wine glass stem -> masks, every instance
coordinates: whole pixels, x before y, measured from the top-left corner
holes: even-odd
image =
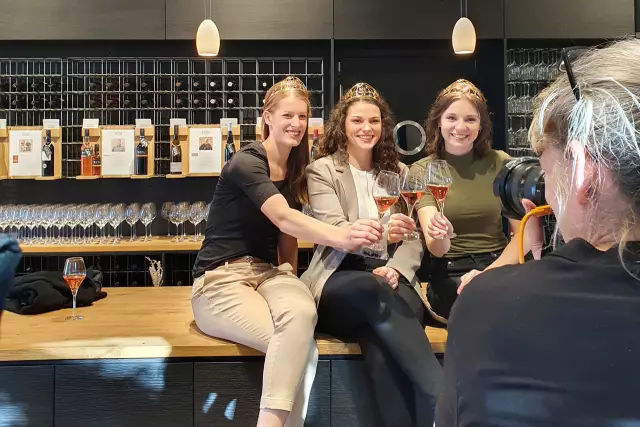
[[[72,317],[75,318],[76,316],[76,304],[77,290],[72,293],[73,299],[73,306]]]

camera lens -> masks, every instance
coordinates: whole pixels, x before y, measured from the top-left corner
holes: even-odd
[[[526,214],[521,202],[523,198],[531,200],[537,206],[546,205],[544,175],[537,157],[521,157],[507,162],[494,180],[493,187],[493,192],[495,196],[499,197],[501,204],[503,213],[506,217],[519,220]]]

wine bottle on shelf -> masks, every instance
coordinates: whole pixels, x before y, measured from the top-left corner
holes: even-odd
[[[89,107],[92,108],[101,108],[102,106],[102,102],[100,98],[98,97],[91,97],[89,100]]]
[[[8,79],[0,79],[0,92],[9,92],[11,87]]]
[[[10,107],[9,97],[5,95],[0,95],[0,109],[9,109]]]
[[[175,102],[175,107],[178,108],[188,108],[189,106],[188,98],[177,98]]]
[[[84,132],[83,143],[82,143],[80,159],[81,166],[80,170],[81,176],[93,176],[93,154],[90,143],[89,138],[89,129],[85,129]]]
[[[227,136],[225,150],[225,163],[229,161],[233,156],[236,152],[232,133],[232,122],[228,122],[227,125]]]
[[[138,145],[137,143],[135,151],[134,174],[137,175],[147,175],[148,157],[148,142],[145,137],[144,131],[141,127],[140,131]]]
[[[12,97],[11,104],[11,108],[14,109],[25,109],[27,106],[26,96],[17,95],[13,95]]]
[[[319,134],[318,129],[314,129],[313,139],[312,144],[310,155],[310,160],[313,161],[317,155],[318,154],[319,146]]]
[[[30,109],[40,110],[44,108],[45,103],[43,98],[39,96],[34,96],[29,103],[30,107]]]
[[[52,109],[61,109],[64,103],[64,99],[60,96],[54,96],[49,99],[45,99],[45,108]]]
[[[238,85],[236,81],[232,80],[227,80],[226,87],[227,91],[237,91],[238,89]]]
[[[48,92],[61,92],[61,83],[58,81],[53,80],[49,80],[46,84],[44,89]]]
[[[136,83],[135,78],[128,78],[130,79],[125,79],[123,83],[123,90],[128,91],[135,91],[136,89]]]
[[[181,79],[177,79],[174,84],[175,90],[177,90],[179,91],[187,89],[187,84]]]
[[[105,84],[105,90],[110,91],[118,91],[119,89],[119,84],[117,79],[109,79]]]
[[[140,90],[143,91],[148,91],[153,89],[153,86],[152,81],[146,79],[142,79],[140,83]]]
[[[179,126],[175,124],[173,138],[171,146],[170,157],[170,174],[182,174],[182,152],[180,143],[179,138]]]
[[[39,92],[43,91],[44,87],[44,83],[42,80],[38,79],[32,79],[29,85],[29,91],[32,92]]]
[[[106,102],[106,108],[119,108],[119,101],[117,97],[113,97],[115,98],[108,98]]]
[[[101,91],[102,89],[102,84],[100,81],[96,80],[90,80],[89,85],[89,91]]]
[[[268,81],[264,80],[260,80],[258,86],[258,90],[264,92],[265,92],[269,89],[270,85]]]
[[[220,99],[215,97],[211,97],[209,103],[209,107],[212,108],[220,108],[224,105],[222,105],[222,101]]]
[[[209,81],[209,90],[212,91],[217,91],[221,90],[221,85],[220,81],[213,79]]]
[[[101,174],[101,164],[100,145],[96,143],[94,150],[94,154],[92,160],[92,168],[93,166],[92,174],[95,176],[100,176]]]
[[[46,130],[44,143],[42,147],[42,177],[50,177],[54,176],[54,159],[55,149],[52,143],[51,138],[51,130]]]
[[[22,92],[26,91],[26,83],[24,80],[20,79],[21,80],[14,80],[11,85],[11,91],[14,92]]]
[[[129,95],[125,95],[123,98],[123,105],[122,103],[123,108],[135,108],[135,96]]]

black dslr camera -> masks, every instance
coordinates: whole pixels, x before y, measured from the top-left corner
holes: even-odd
[[[495,178],[493,185],[493,194],[500,198],[503,214],[509,218],[519,220],[523,218],[525,214],[524,206],[522,206],[521,199],[525,198],[530,200],[537,206],[546,205],[545,194],[545,186],[544,175],[537,157],[520,157],[507,162]]]

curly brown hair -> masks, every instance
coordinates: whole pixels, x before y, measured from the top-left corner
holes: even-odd
[[[485,96],[482,93],[475,85],[467,80],[459,79],[440,92],[430,110],[425,123],[427,142],[425,148],[426,155],[434,155],[438,158],[442,158],[445,147],[444,140],[440,128],[440,118],[453,102],[464,99],[470,102],[478,112],[480,116],[480,131],[473,145],[473,153],[476,158],[481,158],[491,149],[492,141],[492,123]]]
[[[373,158],[374,174],[378,174],[381,170],[387,170],[399,173],[398,157],[395,147],[393,132],[395,121],[392,111],[386,101],[380,97],[377,99],[355,97],[347,100],[342,99],[336,104],[332,110],[329,118],[324,127],[324,138],[320,145],[317,159],[337,153],[341,162],[348,165],[348,158],[347,147],[348,139],[346,133],[346,119],[348,110],[350,106],[357,102],[367,102],[377,106],[380,110],[381,114],[382,128],[380,139],[373,149]]]

